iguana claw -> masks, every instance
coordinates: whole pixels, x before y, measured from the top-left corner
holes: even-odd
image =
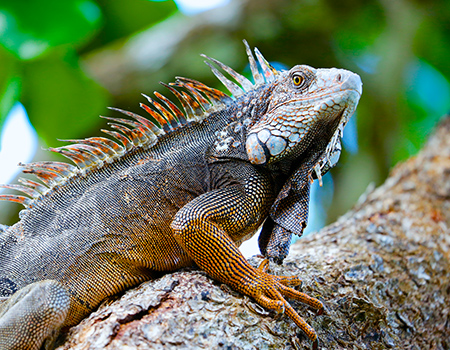
[[[282,311],[306,334],[309,339],[313,341],[313,349],[316,349],[318,344],[317,335],[313,328],[300,316],[284,298],[287,297],[297,300],[312,307],[317,310],[318,315],[322,314],[324,307],[322,303],[318,299],[311,297],[304,293],[287,286],[288,284],[295,285],[301,284],[301,280],[295,276],[275,276],[266,273],[268,265],[267,260],[264,260],[256,270],[258,275],[253,282],[253,286],[244,293],[248,295],[253,296],[260,305],[277,311],[278,312]]]

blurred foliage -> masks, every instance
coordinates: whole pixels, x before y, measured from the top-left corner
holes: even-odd
[[[2,73],[0,84],[2,86],[1,103],[8,108],[0,108],[0,126],[3,122],[9,109],[18,99],[24,103],[29,113],[31,120],[39,135],[45,140],[54,140],[58,131],[63,131],[61,136],[68,135],[67,124],[75,129],[71,136],[81,136],[85,126],[92,123],[93,116],[101,111],[100,107],[107,103],[107,94],[91,79],[87,77],[79,67],[76,49],[93,37],[100,26],[102,21],[101,10],[94,2],[86,0],[48,1],[28,0],[30,1],[4,1],[0,3],[0,42],[3,48],[0,53],[0,66],[9,68]],[[71,99],[77,103],[70,103]]]
[[[109,93],[90,77],[80,66],[80,54],[94,50],[120,38],[125,37],[165,19],[169,15],[176,11],[175,3],[168,1],[160,3],[140,0],[122,1],[102,1],[97,3],[90,0],[34,0],[16,1],[2,0],[0,4],[0,88],[0,128],[15,101],[19,100],[25,105],[32,123],[40,136],[47,143],[52,143],[57,138],[71,138],[85,136],[87,131],[100,124],[97,116],[105,111],[110,99]]]
[[[344,67],[360,74],[364,83],[364,91],[356,116],[356,129],[346,131],[355,152],[345,152],[337,168],[333,170],[334,196],[328,219],[333,219],[348,209],[371,182],[380,184],[394,164],[417,152],[440,117],[450,109],[450,2],[446,0],[278,0],[234,0],[224,7],[189,17],[180,13],[173,1],[119,0],[26,0],[20,1],[0,0],[0,126],[15,101],[21,101],[27,109],[30,119],[44,143],[54,145],[56,138],[73,138],[97,135],[102,122],[96,115],[107,112],[105,106],[112,105],[138,112],[139,92],[163,91],[157,81],[172,81],[175,75],[187,76],[218,87],[217,82],[197,54],[204,52],[239,70],[246,71],[246,58],[241,41],[245,37],[252,46],[257,46],[268,59],[285,65],[306,64],[316,67]]]

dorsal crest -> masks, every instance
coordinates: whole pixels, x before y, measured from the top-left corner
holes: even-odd
[[[60,186],[70,178],[79,174],[86,175],[93,169],[100,168],[106,163],[112,163],[134,149],[143,147],[148,148],[154,146],[160,138],[191,123],[201,122],[214,112],[219,111],[233,102],[233,98],[238,98],[248,92],[268,82],[273,81],[278,73],[264,58],[255,47],[256,61],[248,44],[244,41],[253,78],[253,82],[217,60],[202,54],[208,60],[204,62],[209,66],[214,74],[231,93],[232,97],[219,90],[208,86],[198,81],[182,77],[176,77],[175,83],[166,84],[160,83],[173,93],[181,105],[181,109],[166,97],[158,92],[154,92],[155,99],[143,94],[149,104],[140,103],[141,108],[149,114],[149,118],[127,111],[116,108],[109,108],[123,114],[128,118],[108,117],[101,117],[109,120],[110,130],[101,129],[111,138],[101,137],[92,137],[84,139],[68,140],[60,140],[72,143],[58,148],[49,148],[50,151],[58,153],[71,160],[76,165],[53,161],[18,164],[24,168],[23,172],[35,175],[42,183],[23,178],[18,179],[21,184],[0,185],[0,187],[22,192],[26,195],[2,194],[0,199],[20,203],[26,207],[31,207],[33,202],[56,186]],[[219,70],[215,66],[221,69],[235,81],[230,80]]]

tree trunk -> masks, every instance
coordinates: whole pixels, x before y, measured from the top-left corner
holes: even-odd
[[[293,306],[318,333],[321,349],[450,349],[450,326],[449,321],[450,299],[450,117],[446,117],[440,124],[422,151],[416,156],[397,166],[383,185],[362,197],[353,209],[336,222],[317,233],[303,238],[291,246],[291,253],[282,266],[271,266],[271,273],[301,276],[304,280],[301,290],[323,301],[326,309],[323,316],[315,316],[313,311],[299,303],[292,302]],[[71,329],[66,343],[57,349],[305,349],[310,347],[310,343],[288,317],[263,309],[251,300],[212,280],[201,271],[184,271],[167,275],[157,280],[145,283],[130,291],[114,302],[106,303],[79,325]],[[261,260],[253,257],[252,263],[257,265]]]

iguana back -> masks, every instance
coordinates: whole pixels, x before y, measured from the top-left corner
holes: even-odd
[[[155,93],[160,102],[147,97],[153,108],[142,105],[153,121],[123,110],[131,119],[114,118],[108,133],[120,141],[103,138],[78,139],[74,144],[51,150],[61,153],[74,161],[78,168],[62,163],[46,162],[27,165],[26,171],[36,174],[46,186],[27,180],[22,181],[26,186],[3,186],[23,191],[32,196],[2,195],[0,199],[14,200],[25,205],[20,221],[0,234],[0,295],[11,298],[0,308],[0,348],[38,348],[46,338],[50,340],[59,327],[76,324],[106,298],[166,271],[170,271],[195,263],[213,277],[254,298],[263,306],[274,308],[285,307],[289,316],[317,343],[317,336],[281,296],[280,292],[321,309],[321,302],[283,285],[298,279],[271,276],[250,266],[235,245],[254,232],[266,220],[260,242],[261,251],[274,260],[282,261],[286,254],[292,232],[300,234],[306,224],[309,186],[314,170],[318,178],[334,164],[328,158],[340,149],[339,137],[343,127],[356,106],[361,90],[359,77],[345,70],[318,70],[305,66],[297,66],[288,72],[277,72],[256,52],[264,77],[263,78],[247,45],[247,50],[255,84],[217,61],[209,59],[230,74],[241,86],[231,82],[213,67],[213,71],[234,95],[233,99],[196,81],[180,78],[175,86],[168,86],[183,106],[183,112],[162,95]],[[43,294],[56,302],[38,307],[26,303],[26,297],[33,293]],[[45,320],[43,329],[34,334],[24,326],[37,317]],[[308,89],[300,90],[300,84],[308,84]],[[17,333],[17,326],[25,329]]]

